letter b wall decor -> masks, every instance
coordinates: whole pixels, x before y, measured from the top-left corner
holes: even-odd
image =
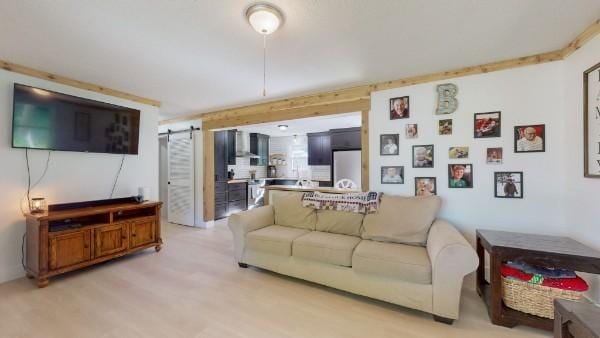
[[[451,114],[451,113],[455,112],[458,106],[458,101],[456,98],[457,92],[458,94],[458,89],[456,85],[451,83],[441,84],[437,86],[438,98],[438,103],[436,111],[437,115]]]

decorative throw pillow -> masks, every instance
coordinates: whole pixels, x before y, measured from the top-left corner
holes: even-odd
[[[441,200],[438,196],[418,197],[402,197],[398,196],[384,195],[382,199],[377,213],[366,215],[363,222],[363,231],[361,235],[363,239],[367,239],[384,242],[389,242],[425,246],[428,233],[431,226],[434,221],[441,206]]]

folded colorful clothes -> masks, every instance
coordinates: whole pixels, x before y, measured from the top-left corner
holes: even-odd
[[[540,275],[546,278],[576,278],[575,272],[567,269],[552,268],[533,266],[521,261],[510,261],[505,264],[511,267],[515,268],[527,273]]]
[[[577,276],[574,278],[545,278],[538,274],[530,274],[504,264],[501,268],[501,276],[508,278],[512,278],[523,281],[544,286],[566,290],[577,291],[583,292],[588,290],[589,287],[585,280]]]

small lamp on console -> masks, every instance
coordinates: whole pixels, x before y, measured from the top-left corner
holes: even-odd
[[[30,202],[30,209],[31,213],[44,213],[46,210],[47,205],[46,202],[45,198],[32,198]]]

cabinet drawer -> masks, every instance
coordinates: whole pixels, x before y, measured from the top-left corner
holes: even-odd
[[[221,219],[227,217],[227,214],[228,204],[226,201],[225,203],[217,204],[215,206],[215,219]]]
[[[74,265],[91,260],[91,229],[87,229],[80,231],[72,232],[53,236],[51,235],[49,239],[49,266],[50,270],[54,270]]]
[[[99,227],[94,229],[94,257],[96,258],[116,253],[127,249],[129,232],[128,225],[127,223],[121,223],[119,224],[110,225]]]
[[[246,200],[247,198],[247,191],[245,190],[236,190],[234,191],[230,191],[228,194],[228,200],[231,201]]]
[[[247,183],[229,183],[228,190],[229,192],[234,191],[241,190],[245,190],[246,188]]]
[[[227,196],[227,192],[216,192],[215,195],[215,202],[216,204],[221,203],[226,203],[228,200]]]
[[[238,212],[243,211],[247,209],[247,201],[245,200],[240,200],[242,201],[229,202],[228,207],[228,214],[230,215]]]
[[[228,186],[227,182],[215,182],[215,192],[226,192],[227,190],[227,186]]]

